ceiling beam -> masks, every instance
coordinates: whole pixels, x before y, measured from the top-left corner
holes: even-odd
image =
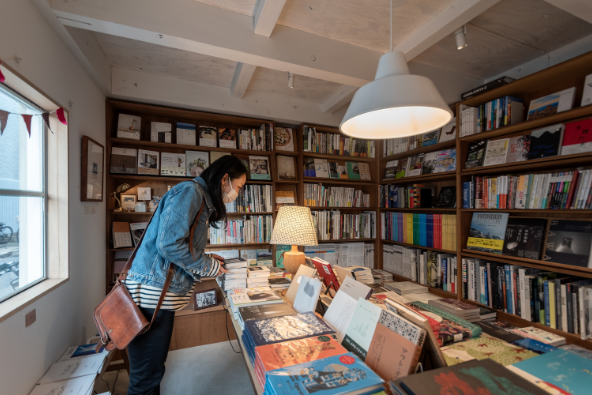
[[[373,79],[381,53],[280,25],[275,26],[273,36],[269,38],[253,33],[253,18],[191,0],[125,0],[103,0],[99,2],[94,0],[60,1],[52,0],[51,7],[64,25],[128,38],[276,70],[288,71],[296,74],[352,86],[362,86]]]
[[[233,99],[229,94],[228,88],[129,70],[116,68],[112,68],[112,97],[116,98],[177,107],[237,115],[255,117],[296,124],[307,122],[322,125],[337,126],[344,115],[343,111],[330,114],[321,113],[319,104],[251,91],[244,99]]]
[[[592,2],[589,0],[544,0],[554,6],[575,16],[591,24],[592,24]]]
[[[254,33],[260,35],[267,37],[270,37],[274,29],[278,19],[287,0],[258,0],[253,18],[254,22]]]
[[[324,113],[332,113],[338,110],[346,104],[350,102],[358,88],[351,86],[342,86],[337,92],[323,103],[322,102],[321,111]]]
[[[446,8],[410,35],[393,49],[403,52],[406,56],[408,62],[441,40],[443,37],[453,33],[459,28],[467,23],[500,1],[501,0],[458,0]]]
[[[231,97],[239,99],[242,99],[246,91],[255,70],[256,66],[246,64],[242,63],[238,63],[234,74],[230,89]]]

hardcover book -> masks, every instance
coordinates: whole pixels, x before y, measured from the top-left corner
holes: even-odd
[[[185,123],[181,122],[176,122],[176,143],[183,145],[197,145],[197,139],[196,128],[194,124]]]
[[[527,119],[527,121],[543,118],[560,112],[566,111],[571,109],[573,105],[575,93],[575,86],[562,91],[533,100],[530,103]]]
[[[384,175],[384,179],[393,179],[396,177],[398,161],[397,160],[393,160],[387,162]]]
[[[348,178],[352,180],[359,180],[361,179],[360,170],[359,164],[356,162],[346,162],[346,163]]]
[[[405,158],[398,160],[396,173],[395,178],[401,178],[406,176],[407,166],[408,168],[408,163],[410,158]]]
[[[483,166],[488,166],[502,164],[506,163],[506,159],[508,150],[508,144],[509,140],[507,137],[506,139],[492,140],[488,140]]]
[[[339,166],[337,162],[329,162],[329,176],[330,178],[339,179],[340,177],[340,175],[338,169]]]
[[[441,131],[441,128],[438,129],[424,134],[422,140],[422,147],[425,147],[433,145],[438,143],[438,139]]]
[[[550,261],[567,265],[572,265],[589,268],[592,267],[590,260],[590,253],[592,242],[592,221],[558,220],[551,220],[547,238],[545,254],[543,260]]]
[[[335,331],[313,313],[300,314],[247,321],[245,324],[245,330],[249,335],[254,345],[258,346],[305,338],[315,336],[328,335],[335,334]]]
[[[506,163],[511,163],[524,161],[528,160],[528,154],[530,149],[531,135],[523,135],[510,138],[508,145],[508,153],[506,159]]]
[[[414,155],[409,158],[408,168],[405,175],[407,177],[419,176],[422,174],[422,170],[424,158],[424,154],[422,153],[420,154]]]
[[[249,306],[239,307],[238,311],[244,323],[249,320],[269,318],[280,316],[293,315],[298,313],[289,305],[285,303],[277,303],[279,304]]]
[[[479,167],[482,165],[485,153],[486,145],[487,144],[486,140],[479,140],[481,141],[474,142],[469,144],[468,149],[467,160],[465,164],[465,168],[467,169]]]
[[[440,136],[439,142],[443,142],[451,140],[454,140],[456,137],[456,117],[453,117],[449,123],[443,127],[442,128]]]
[[[224,127],[218,128],[219,142],[219,148],[236,149],[237,147],[236,138],[237,132],[236,128]]]
[[[250,178],[253,180],[271,180],[269,161],[269,158],[265,156],[249,156]]]
[[[546,225],[546,219],[522,218],[509,218],[504,239],[503,255],[507,255],[537,260],[540,259]]]
[[[437,208],[452,208],[456,206],[456,186],[447,186],[441,188],[435,206]]]
[[[561,155],[567,155],[583,153],[592,151],[592,119],[587,119],[582,121],[567,123],[565,126],[563,141],[561,151]]]
[[[355,309],[342,343],[345,348],[359,356],[363,360],[365,360],[367,352],[370,346],[375,329],[383,310],[379,307],[366,300],[359,298]]]
[[[337,170],[340,179],[348,179],[348,174],[347,167],[345,166],[339,165],[337,166]]]
[[[138,157],[137,174],[142,174],[159,175],[159,152],[140,149],[138,151]]]
[[[204,170],[209,166],[209,157],[208,152],[200,151],[185,151],[187,170],[187,175],[195,178],[201,175]]]
[[[314,159],[315,175],[317,177],[325,178],[329,178],[329,168],[328,161],[325,159]]]
[[[383,389],[383,380],[364,363],[351,353],[330,357],[268,372],[266,382],[266,388],[269,393],[278,395],[309,394],[337,395],[342,394],[373,394]]]
[[[501,327],[494,322],[479,321],[481,322],[475,322],[474,324],[480,327],[484,333],[492,337],[502,340],[506,342],[511,343],[518,340],[524,339],[524,337],[513,333]]]
[[[217,128],[208,126],[199,126],[199,145],[206,147],[217,147]]]
[[[456,171],[456,148],[444,150],[437,152],[437,156],[434,169],[434,173],[439,173],[452,171]]]
[[[365,180],[371,180],[370,168],[368,163],[364,162],[359,162],[360,179]]]
[[[447,346],[442,348],[443,353],[449,366],[453,366],[468,361],[490,359],[504,366],[506,366],[531,358],[539,356],[538,354],[520,347],[495,338],[481,336],[481,337],[467,340],[463,342]]]
[[[294,152],[294,144],[293,131],[291,128],[275,127],[274,132],[274,146],[276,150],[283,151],[287,151]]]
[[[161,175],[172,176],[186,176],[186,159],[185,154],[161,152]]]
[[[509,213],[499,213],[473,212],[467,245],[467,249],[491,253],[501,254],[503,250],[504,240],[507,222],[509,217]]]
[[[542,158],[560,155],[561,147],[565,125],[561,124],[558,124],[531,131],[531,142],[528,157],[529,160]]]
[[[435,169],[439,151],[438,153],[437,151],[435,152],[430,152],[425,154],[423,164],[422,170],[422,174],[433,174]]]
[[[110,169],[110,173],[137,174],[137,150],[135,149],[112,147],[111,154]]]

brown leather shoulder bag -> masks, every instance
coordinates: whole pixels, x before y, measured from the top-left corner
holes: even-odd
[[[170,264],[164,286],[150,323],[133,300],[124,283],[143,238],[146,231],[144,233],[126,264],[112,289],[102,302],[95,308],[93,317],[102,341],[96,347],[97,353],[103,347],[110,351],[116,348],[121,350],[126,348],[135,337],[148,331],[153,323],[162,304],[173,276],[174,264]],[[191,227],[188,243],[193,257],[193,238],[194,232],[204,208],[204,204],[202,199],[202,205]],[[148,224],[147,229],[153,218],[153,214]]]

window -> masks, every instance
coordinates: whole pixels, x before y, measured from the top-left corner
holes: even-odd
[[[47,278],[46,251],[47,195],[46,172],[46,128],[41,114],[45,111],[9,88],[0,85],[0,110],[10,112],[5,128],[0,138],[0,302],[5,300]],[[19,114],[32,114],[31,133],[30,137],[23,119]]]

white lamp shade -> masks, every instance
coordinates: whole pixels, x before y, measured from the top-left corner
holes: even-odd
[[[416,75],[410,75],[404,55],[397,50],[383,55],[380,60],[376,75],[375,80],[361,87],[354,96],[340,126],[340,130],[345,134],[356,138],[369,139],[382,139],[403,137],[425,133],[439,128],[447,124],[453,116],[452,112],[431,80],[425,77]]]
[[[270,244],[296,245],[303,246],[314,246],[318,245],[317,237],[311,213],[309,207],[293,206],[284,206],[279,209],[272,233]]]

